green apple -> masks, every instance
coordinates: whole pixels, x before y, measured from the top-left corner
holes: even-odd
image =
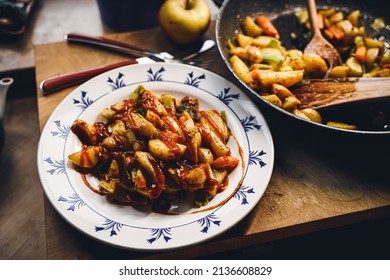
[[[204,0],[166,0],[161,7],[159,11],[159,22],[160,26],[167,36],[175,43],[185,45],[193,43],[200,39],[207,30],[210,23],[210,8]]]

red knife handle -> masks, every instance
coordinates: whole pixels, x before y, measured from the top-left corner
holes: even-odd
[[[133,64],[137,64],[139,62],[134,59],[132,60],[128,60],[121,62],[104,66],[102,67],[90,69],[73,73],[65,74],[58,76],[52,77],[42,81],[40,85],[40,89],[43,95],[45,96],[58,90],[77,84],[84,82],[100,74],[105,72],[119,67]]]
[[[87,43],[93,44],[98,43],[106,44],[114,46],[117,46],[125,48],[132,49],[140,51],[146,51],[146,49],[141,48],[138,46],[123,42],[109,39],[108,38],[93,36],[83,34],[75,32],[73,33],[69,33],[66,35],[66,39],[71,42],[73,41]]]

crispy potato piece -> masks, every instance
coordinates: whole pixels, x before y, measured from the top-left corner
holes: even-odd
[[[235,55],[244,60],[248,60],[249,59],[249,55],[248,50],[247,48],[239,47],[234,47],[229,49],[229,53],[232,57],[233,56]]]
[[[117,149],[124,150],[131,149],[132,145],[128,140],[129,139],[125,136],[121,135],[112,135],[103,139],[102,144],[102,146],[111,149]]]
[[[147,120],[152,123],[155,127],[161,129],[163,127],[164,123],[161,119],[160,116],[153,111],[151,110],[147,110],[146,117],[145,115],[146,120]]]
[[[182,125],[182,130],[183,130],[187,145],[187,154],[188,152],[190,158],[194,163],[198,163],[198,148],[201,146],[202,140],[201,134],[195,124],[192,118],[188,117],[184,122]]]
[[[349,67],[344,65],[340,66],[336,66],[331,69],[329,73],[329,77],[332,78],[343,78],[347,77],[349,69]]]
[[[262,62],[264,58],[261,49],[255,46],[249,46],[248,48],[247,46],[247,51],[248,57],[246,58],[250,60],[252,64],[259,63],[261,63]]]
[[[230,155],[231,151],[230,150],[223,141],[219,138],[215,132],[211,130],[210,133],[210,145],[211,151],[212,151],[215,158],[217,158],[221,156],[225,156]]]
[[[306,65],[304,60],[302,51],[296,49],[292,49],[288,51],[287,54],[290,59],[288,65],[294,70],[304,70]]]
[[[253,37],[249,36],[239,33],[238,35],[237,33],[236,40],[237,44],[241,47],[245,47],[244,48],[252,44],[253,40],[254,40]]]
[[[252,42],[252,45],[262,48],[268,47],[273,44],[276,45],[277,45],[280,47],[282,45],[280,41],[274,37],[265,35],[261,35],[254,38]]]
[[[306,53],[302,55],[302,57],[305,63],[305,71],[307,75],[313,78],[320,78],[324,77],[328,69],[328,67],[326,61],[320,56],[314,53]]]
[[[309,108],[304,108],[306,109],[301,109],[300,112],[301,112],[307,116],[311,121],[319,123],[322,123],[322,118],[320,114],[317,110]]]
[[[349,68],[348,75],[350,77],[361,77],[363,73],[363,68],[361,64],[359,62],[355,57],[349,57],[346,62],[346,64]]]
[[[132,112],[130,115],[134,125],[134,128],[131,129],[136,129],[141,134],[146,137],[151,138],[155,138],[158,133],[158,131],[156,127],[150,122],[143,117],[142,115],[138,114]]]
[[[154,183],[158,182],[157,181],[157,174],[156,174],[153,166],[149,159],[148,152],[138,151],[134,153],[134,158],[142,167],[152,179],[151,181]]]
[[[379,48],[374,47],[376,48],[369,48],[367,49],[366,60],[366,67],[369,69],[371,69],[373,65],[379,54]]]
[[[90,146],[80,151],[73,153],[69,155],[68,156],[71,162],[80,167],[89,169],[94,167],[98,162],[100,158],[100,147],[98,146]]]
[[[78,138],[83,144],[88,145],[94,145],[96,144],[98,140],[96,132],[96,128],[92,125],[91,125],[84,121],[79,119],[77,119],[74,123],[71,128],[71,130]]]
[[[214,161],[214,157],[210,149],[201,147],[198,150],[199,163],[205,163],[209,164],[213,162]]]
[[[124,135],[126,131],[126,128],[124,123],[120,120],[116,120],[111,126],[111,133],[114,135]]]
[[[272,93],[277,95],[282,102],[288,97],[291,96],[293,96],[292,92],[286,87],[282,85],[278,84],[273,84],[272,87]]]
[[[258,25],[257,25],[252,17],[248,16],[246,16],[242,24],[242,27],[245,34],[252,37],[256,37],[262,34],[263,32],[262,28]]]
[[[339,122],[330,121],[326,123],[326,125],[337,128],[345,129],[350,130],[355,130],[358,128],[354,125],[353,125],[345,123]]]
[[[292,111],[292,112],[294,115],[306,120],[310,120],[304,113],[297,109],[295,110]]]
[[[181,144],[177,144],[179,151],[177,154],[162,141],[159,139],[150,139],[148,142],[148,148],[150,153],[156,157],[161,159],[167,161],[173,160],[181,157],[185,152],[187,148],[187,146]]]
[[[183,179],[183,183],[190,185],[201,184],[205,183],[207,179],[207,176],[205,170],[203,166],[197,166],[188,173]]]
[[[118,180],[112,180],[108,181],[104,180],[101,180],[99,183],[98,188],[102,190],[103,188],[104,190],[104,191],[110,194],[115,193]]]
[[[279,84],[284,86],[288,88],[298,83],[302,80],[304,75],[304,71],[303,70],[299,70],[284,72],[275,71],[261,70],[254,70],[252,71],[251,72],[252,78],[259,81],[262,86],[266,89],[270,89],[271,88],[273,84]]]
[[[262,97],[269,102],[279,107],[282,107],[282,103],[283,104],[279,97],[275,94],[272,94],[268,95],[263,95]]]
[[[287,96],[282,105],[282,108],[286,110],[291,112],[292,111],[296,109],[297,109],[298,105],[302,103],[300,101],[297,97],[293,95],[291,96]]]
[[[231,64],[233,70],[242,81],[248,84],[252,81],[251,77],[249,74],[249,69],[245,62],[236,55],[232,55],[229,60]]]
[[[222,141],[226,142],[228,139],[230,135],[227,125],[221,116],[217,111],[213,110],[205,110],[201,112],[201,117],[200,119],[201,123],[211,130],[215,131],[217,135],[221,135],[222,137]]]
[[[181,137],[183,137],[183,132],[176,118],[173,117],[169,115],[165,116],[164,116],[161,118],[164,124],[165,129],[172,132],[177,134]]]
[[[167,115],[167,112],[165,108],[158,98],[154,93],[150,91],[146,91],[141,95],[140,100],[141,104],[144,109],[153,111],[160,116]]]

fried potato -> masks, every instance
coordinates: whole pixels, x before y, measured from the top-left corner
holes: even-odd
[[[185,152],[187,148],[187,146],[181,144],[177,144],[178,150],[177,152],[175,151],[171,148],[167,146],[164,142],[159,139],[150,139],[148,142],[148,148],[150,153],[158,158],[163,160],[168,161],[180,158]]]
[[[231,64],[233,70],[238,76],[243,81],[248,84],[252,81],[251,77],[249,74],[249,69],[245,62],[236,55],[232,55],[229,60]]]
[[[94,167],[98,162],[100,157],[100,147],[98,146],[92,146],[84,149],[80,151],[68,155],[69,160],[73,163],[80,167],[89,169]]]
[[[282,85],[286,87],[290,87],[298,83],[302,80],[304,75],[304,71],[300,70],[281,72],[277,71],[259,70],[252,70],[251,73],[252,78],[259,81],[262,87],[269,89],[271,88],[273,84],[278,84]]]

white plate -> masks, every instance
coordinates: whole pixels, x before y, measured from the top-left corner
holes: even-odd
[[[46,123],[39,142],[37,160],[39,174],[43,189],[48,199],[63,218],[78,229],[94,239],[122,248],[147,251],[172,249],[203,242],[218,235],[232,227],[247,215],[259,201],[268,185],[274,165],[274,149],[272,137],[267,124],[260,111],[240,89],[225,79],[211,72],[196,67],[179,64],[151,63],[128,66],[109,71],[83,84],[73,91],[60,103]],[[229,126],[234,136],[227,142],[234,156],[242,159],[244,167],[235,169],[229,176],[229,184],[227,189],[218,195],[204,208],[194,209],[187,205],[179,205],[176,215],[165,215],[136,209],[130,206],[122,206],[110,203],[106,199],[87,188],[79,173],[74,170],[67,157],[71,153],[80,149],[80,143],[74,134],[70,132],[70,127],[77,118],[92,123],[98,120],[99,112],[105,107],[126,98],[140,84],[157,93],[168,92],[178,97],[191,96],[198,98],[201,109],[213,108],[217,110],[226,112]],[[88,179],[94,184],[93,178]]]

